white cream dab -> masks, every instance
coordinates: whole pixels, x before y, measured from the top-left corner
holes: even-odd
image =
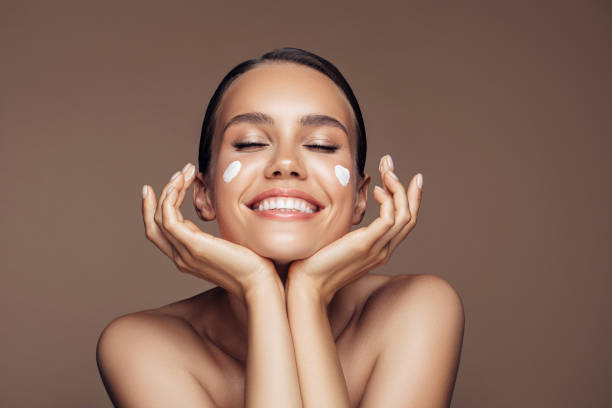
[[[240,170],[241,166],[241,162],[239,161],[232,161],[228,166],[225,171],[223,175],[223,180],[227,183],[228,183],[237,175]]]
[[[345,186],[348,184],[350,177],[350,173],[348,169],[340,165],[335,165],[334,169],[335,173],[335,174],[341,185]]]

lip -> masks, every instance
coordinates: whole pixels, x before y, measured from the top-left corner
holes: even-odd
[[[254,204],[268,197],[274,196],[285,197],[293,197],[305,200],[317,207],[317,211],[310,214],[306,213],[301,213],[285,215],[287,213],[281,213],[281,211],[269,210],[265,211],[266,213],[277,214],[283,218],[293,217],[296,215],[306,215],[310,216],[317,213],[326,207],[322,204],[311,195],[302,190],[291,188],[274,188],[265,191],[252,198],[246,205],[251,209]],[[255,211],[258,213],[263,213],[263,211]]]
[[[250,210],[255,214],[260,217],[282,221],[283,220],[291,221],[298,220],[307,220],[317,216],[319,213],[319,211],[311,213],[296,212],[290,211],[283,211],[276,209],[272,210],[266,210],[260,211]]]

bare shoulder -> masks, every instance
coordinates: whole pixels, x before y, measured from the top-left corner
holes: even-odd
[[[450,283],[443,278],[432,274],[402,274],[391,276],[387,275],[388,279],[376,287],[366,298],[360,311],[358,324],[366,333],[379,335],[380,346],[379,350],[388,345],[388,338],[395,339],[401,330],[410,331],[415,330],[418,326],[439,324],[444,323],[457,333],[463,331],[464,319],[463,303],[459,294]]]
[[[391,275],[377,274],[369,273],[342,288],[334,298],[333,300],[336,304],[341,305],[343,309],[357,311],[369,297],[374,292],[386,284],[395,277]]]
[[[96,357],[100,374],[110,398],[116,406],[145,407],[196,405],[207,407],[213,406],[210,394],[192,373],[195,366],[212,366],[204,345],[196,331],[185,320],[154,310],[147,310],[124,315],[114,319],[103,330],[98,340],[96,351]]]
[[[458,293],[450,283],[443,278],[439,276],[431,274],[399,274],[391,277],[377,292],[372,294],[374,297],[382,297],[386,295],[394,295],[393,298],[401,299],[408,298],[415,302],[422,301],[427,301],[431,303],[438,303],[442,301],[446,304],[451,304],[455,307],[462,307],[462,302]]]
[[[463,303],[457,291],[443,278],[430,274],[395,276],[369,296],[360,315],[357,327],[361,340],[371,345],[376,356],[369,373],[369,379],[359,406],[449,406],[458,368],[463,339],[464,321]]]

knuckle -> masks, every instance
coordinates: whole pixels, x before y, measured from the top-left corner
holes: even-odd
[[[162,222],[161,215],[157,213],[156,213],[154,217],[154,220],[156,224],[160,227],[162,227]]]
[[[378,259],[380,263],[381,262],[385,263],[388,258],[389,252],[389,247],[387,246],[385,246],[380,252],[378,255]]]
[[[173,255],[173,260],[179,270],[183,271],[183,269],[186,269],[187,265],[183,259],[174,252]]]
[[[172,220],[167,217],[164,217],[162,221],[162,223],[163,227],[167,230],[169,230],[172,228],[173,224]]]
[[[404,214],[403,214],[399,217],[398,222],[403,225],[404,224],[406,224],[410,222],[412,218],[410,214],[406,213]]]
[[[145,229],[145,235],[148,240],[153,241],[153,236],[152,229],[150,227],[146,226]]]
[[[383,224],[387,229],[392,227],[394,225],[395,221],[393,217],[389,216],[383,218]]]
[[[409,222],[413,228],[417,223],[417,218],[415,215],[413,218],[412,216]]]

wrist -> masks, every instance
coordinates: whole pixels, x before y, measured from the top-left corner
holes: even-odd
[[[248,281],[243,286],[243,297],[246,304],[248,304],[259,299],[274,296],[282,296],[284,300],[284,288],[279,276],[277,275],[275,270],[270,270],[266,268],[257,273],[253,273]]]
[[[295,274],[293,275],[288,275],[285,287],[285,291],[287,300],[298,301],[306,301],[310,303],[318,303],[322,305],[327,306],[331,300],[332,295],[328,298],[325,294],[320,285],[312,279],[306,275]]]

